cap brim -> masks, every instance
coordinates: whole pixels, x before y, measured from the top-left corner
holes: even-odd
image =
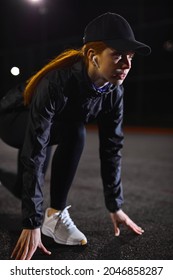
[[[151,48],[147,45],[138,41],[134,40],[135,41],[121,39],[117,39],[115,40],[103,40],[107,45],[117,50],[122,51],[133,51],[141,55],[145,55],[145,56],[150,54],[151,52]]]

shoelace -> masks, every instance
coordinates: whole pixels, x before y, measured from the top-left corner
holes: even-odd
[[[54,218],[56,219],[60,218],[63,223],[69,228],[76,226],[74,224],[74,223],[70,217],[68,210],[71,206],[70,204],[69,206],[65,207],[64,210],[61,211],[54,214]]]

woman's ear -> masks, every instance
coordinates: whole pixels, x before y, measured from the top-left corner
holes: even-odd
[[[99,68],[98,61],[97,60],[97,56],[94,50],[95,49],[89,49],[87,53],[88,59],[95,67]]]
[[[94,56],[95,56],[95,52],[94,49],[90,48],[89,50],[88,48],[87,54],[88,60],[91,62],[92,61]]]

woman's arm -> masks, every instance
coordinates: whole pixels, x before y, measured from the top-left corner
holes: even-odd
[[[31,259],[37,248],[40,248],[46,255],[51,253],[42,245],[40,228],[42,223],[43,213],[42,207],[43,199],[42,189],[44,182],[44,176],[43,169],[46,156],[46,149],[49,142],[50,132],[51,127],[55,113],[62,108],[63,103],[62,96],[58,92],[57,86],[46,79],[43,79],[39,84],[36,92],[33,98],[30,110],[30,115],[22,152],[22,162],[24,167],[23,178],[22,212],[23,218],[23,230],[13,251],[11,257],[15,259]]]
[[[132,221],[126,213],[121,209],[123,202],[123,192],[121,178],[121,150],[123,146],[123,132],[122,128],[123,120],[123,93],[120,88],[119,92],[117,92],[117,98],[113,110],[103,116],[99,121],[99,129],[100,149],[101,169],[102,181],[103,179],[104,193],[106,206],[110,213],[110,217],[114,227],[115,236],[120,236],[120,224],[123,224],[137,234],[141,235],[145,231]]]
[[[99,141],[100,145],[99,148],[101,167],[101,175],[103,184],[105,201],[106,206],[109,211],[112,212],[119,210],[121,208],[123,201],[123,195],[121,177],[121,150],[123,146],[123,139],[124,139],[122,127],[123,119],[123,92],[120,87],[118,90],[111,93],[114,96],[110,96],[110,101],[108,104],[112,103],[110,109],[110,104],[107,111],[102,113],[98,120],[99,136]]]

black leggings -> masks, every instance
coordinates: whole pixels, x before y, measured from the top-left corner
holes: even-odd
[[[51,128],[50,135],[50,144],[47,150],[47,156],[44,168],[44,172],[46,172],[50,156],[51,146],[53,145],[57,145],[52,159],[51,170],[50,192],[50,196],[51,200],[50,205],[53,208],[60,210],[64,209],[66,205],[67,196],[71,185],[73,181],[77,168],[83,149],[85,141],[86,132],[84,124],[81,122],[61,122],[55,121]],[[0,117],[0,138],[7,144],[18,149],[19,149],[18,158],[18,172],[15,185],[13,191],[16,196],[21,197],[22,189],[22,165],[20,161],[20,155],[22,147],[24,142],[25,130],[27,125],[28,117],[28,111],[24,111],[16,112],[12,112],[7,114]]]

